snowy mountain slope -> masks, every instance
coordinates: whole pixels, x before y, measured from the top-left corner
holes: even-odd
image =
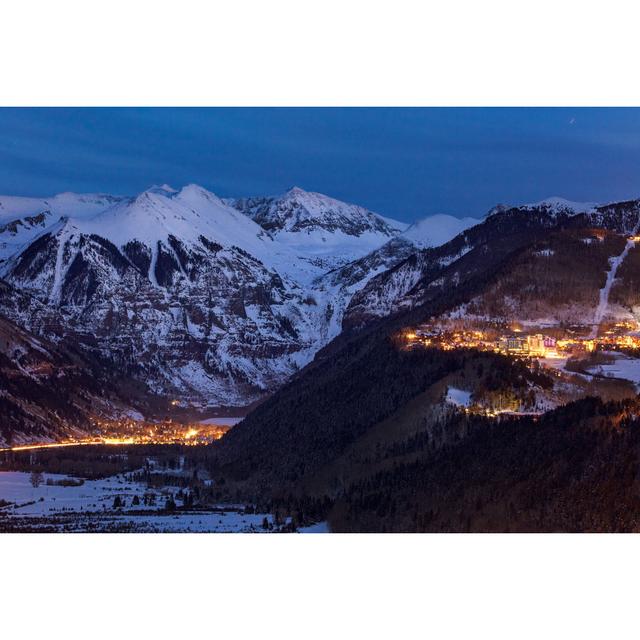
[[[491,211],[481,224],[470,227],[442,246],[423,249],[403,259],[387,271],[373,277],[353,295],[344,314],[343,325],[347,327],[359,326],[373,319],[383,317],[403,309],[415,307],[437,292],[457,285],[483,266],[512,250],[531,242],[554,229],[567,227],[580,228],[598,227],[620,234],[631,234],[636,227],[640,213],[640,201],[636,200],[594,206],[589,203],[574,203],[553,197],[536,204],[509,208],[497,207]]]
[[[481,223],[481,219],[474,218],[470,217],[460,218],[444,214],[437,214],[428,217],[415,223],[401,233],[399,237],[403,238],[407,240],[417,247],[422,248],[441,246],[453,238],[467,229]]]
[[[71,337],[127,370],[132,369],[158,393],[177,394],[190,400],[221,405],[246,403],[277,385],[297,369],[297,360],[308,361],[316,350],[317,310],[305,302],[306,292],[273,271],[243,249],[234,245],[224,246],[207,237],[183,238],[157,231],[141,241],[142,232],[133,232],[139,219],[132,215],[132,233],[126,233],[126,224],[118,225],[119,246],[92,231],[97,225],[95,220],[88,225],[72,220],[62,221],[35,241],[10,264],[6,280],[30,293],[44,304],[44,312],[17,314],[16,320],[42,334],[55,324],[66,338]]]
[[[519,208],[533,210],[544,209],[551,213],[566,213],[570,215],[593,212],[599,204],[590,202],[584,203],[570,201],[561,197],[553,196],[536,203],[524,205]]]
[[[442,214],[438,214],[421,220],[370,253],[322,276],[318,281],[321,287],[330,291],[334,307],[337,311],[336,317],[341,323],[335,334],[342,330],[342,322],[353,297],[366,287],[370,281],[378,277],[377,281],[383,278],[383,274],[394,274],[387,278],[380,288],[372,287],[368,289],[368,305],[376,310],[376,315],[382,316],[392,313],[398,300],[413,288],[423,273],[425,267],[421,252],[424,248],[435,248],[448,242],[465,230],[483,222],[478,219],[467,217],[462,219]],[[352,311],[345,326],[353,326],[354,313]],[[398,273],[394,273],[394,268],[401,263],[405,265]],[[461,247],[458,252],[465,251]]]
[[[189,185],[178,191],[168,188],[152,188],[134,197],[123,200],[94,217],[82,221],[83,232],[99,234],[118,245],[123,245],[132,240],[138,240],[147,244],[165,241],[171,234],[185,242],[197,241],[201,234],[224,246],[237,246],[265,257],[273,246],[273,240],[257,225],[234,209],[226,205],[214,194],[196,185]]]
[[[105,194],[86,194],[64,193],[48,198],[33,198],[10,196],[0,196],[0,266],[9,257],[27,243],[31,241],[47,227],[57,221],[60,217],[69,216],[83,218],[93,216],[110,207],[121,200],[120,196],[113,196]]]
[[[297,187],[293,187],[283,195],[270,197],[240,198],[226,201],[244,213],[260,225],[281,243],[294,249],[300,257],[325,270],[343,265],[364,255],[383,244],[389,239],[406,229],[407,225],[381,216],[359,206],[342,202],[319,193],[307,192]]]
[[[163,186],[150,189],[133,198],[125,198],[94,216],[74,217],[66,216],[46,228],[46,233],[40,232],[39,243],[45,242],[43,236],[50,234],[70,240],[83,236],[96,236],[108,241],[123,251],[125,257],[155,284],[165,267],[172,271],[178,270],[182,272],[188,267],[181,253],[185,246],[196,246],[198,250],[219,247],[243,251],[257,259],[269,268],[277,268],[282,275],[290,275],[297,281],[306,281],[320,272],[305,264],[301,265],[292,251],[277,242],[256,223],[223,202],[213,194],[195,185],[188,185],[179,191]],[[18,258],[14,256],[12,263],[16,264]]]
[[[309,232],[317,230],[332,231],[338,230],[347,235],[358,236],[365,232],[374,232],[388,236],[404,229],[407,225],[378,215],[357,205],[345,203],[322,194],[305,191],[298,187],[293,187],[285,193],[279,196],[235,199],[229,202],[246,213],[263,227],[276,235],[281,232]]]

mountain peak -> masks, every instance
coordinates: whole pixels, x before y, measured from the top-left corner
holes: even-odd
[[[467,229],[481,223],[482,220],[470,217],[460,218],[451,215],[443,214],[435,214],[414,223],[399,236],[410,241],[415,245],[423,248],[430,247],[436,247],[444,244]]]
[[[168,184],[164,184],[162,185],[153,185],[150,187],[134,196],[129,200],[134,201],[141,201],[152,196],[159,196],[167,198],[174,198],[179,192]]]
[[[181,188],[178,195],[180,199],[188,200],[191,198],[201,198],[220,206],[228,207],[229,205],[226,203],[214,193],[195,183],[190,183]]]
[[[301,188],[295,185],[289,188],[285,193],[285,195],[296,196],[302,195],[306,195],[308,192]]]
[[[153,247],[159,241],[165,242],[170,235],[188,242],[195,242],[203,236],[224,246],[236,245],[257,251],[264,248],[264,241],[259,239],[260,227],[235,209],[227,205],[212,193],[195,184],[190,184],[178,190],[165,186],[150,188],[135,197],[118,203],[89,220],[82,221],[82,230],[87,233],[94,233],[106,237],[119,247],[134,239]]]
[[[229,202],[235,207],[250,217],[270,233],[288,235],[295,234],[299,239],[303,233],[306,241],[315,237],[318,242],[324,244],[339,237],[360,237],[366,234],[379,237],[382,242],[405,229],[406,225],[384,218],[358,205],[347,203],[320,193],[306,191],[294,185],[286,192],[280,196],[241,198]]]

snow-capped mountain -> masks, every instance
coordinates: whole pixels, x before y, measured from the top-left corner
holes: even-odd
[[[544,199],[538,202],[518,205],[512,205],[498,204],[489,211],[485,217],[489,217],[497,213],[501,213],[507,211],[518,211],[522,213],[534,212],[534,213],[542,211],[550,215],[555,215],[559,214],[569,216],[585,213],[591,213],[599,206],[597,203],[589,202],[576,202],[557,196],[553,196]]]
[[[37,304],[5,304],[4,313],[21,326],[40,335],[76,342],[122,371],[140,378],[155,392],[214,406],[245,405],[283,383],[341,330],[342,314],[350,295],[367,281],[364,277],[336,302],[334,288],[321,282],[327,266],[360,257],[398,233],[400,227],[360,207],[296,189],[284,198],[292,207],[277,214],[281,228],[262,226],[250,216],[195,184],[176,190],[163,184],[131,198],[65,195],[43,200],[4,198],[4,218],[21,219],[1,269],[3,278],[19,291],[29,294]],[[33,225],[25,218],[41,215]]]
[[[458,218],[450,215],[442,214],[437,214],[428,217],[413,224],[404,231],[399,237],[405,239],[410,242],[416,247],[421,248],[436,247],[444,244],[467,229],[481,223],[481,219],[470,217]]]
[[[36,215],[42,212],[50,212],[53,216],[58,217],[65,215],[77,217],[93,216],[125,198],[121,196],[106,194],[78,194],[70,192],[66,192],[47,198],[40,198],[13,196],[0,196],[0,220],[5,222],[9,219],[14,219]]]
[[[227,202],[250,217],[281,243],[290,247],[302,258],[323,269],[336,268],[361,257],[407,228],[406,224],[383,217],[357,205],[345,203],[319,193],[307,192],[294,186],[284,194],[277,196],[233,199]]]

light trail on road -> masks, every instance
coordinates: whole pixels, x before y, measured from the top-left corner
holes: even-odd
[[[20,451],[24,451],[51,448],[56,448],[77,446],[98,445],[116,446],[121,445],[131,445],[136,444],[134,439],[132,438],[120,440],[112,438],[106,438],[104,439],[95,439],[69,442],[53,443],[46,443],[22,445],[18,445],[14,447],[10,447],[0,448],[0,452]]]

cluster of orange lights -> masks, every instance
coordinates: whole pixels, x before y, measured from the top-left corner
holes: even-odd
[[[195,423],[185,424],[168,420],[161,422],[145,422],[128,418],[120,420],[97,421],[96,425],[103,435],[104,444],[175,444],[198,445],[207,444],[222,437],[231,427],[224,425]]]
[[[459,348],[475,348],[485,350],[494,350],[495,346],[495,342],[490,341],[484,332],[477,330],[461,330],[427,334],[423,331],[418,332],[410,330],[403,333],[403,337],[409,346],[419,345],[420,346],[433,346],[443,350],[451,350]]]
[[[597,338],[574,335],[553,339],[538,333],[529,334],[518,324],[511,325],[506,332],[494,329],[486,331],[475,329],[447,329],[422,324],[419,328],[406,330],[401,334],[406,346],[410,348],[418,346],[427,347],[431,346],[445,351],[463,348],[472,348],[500,353],[507,355],[540,358],[557,358],[581,352],[591,352],[601,349],[640,349],[640,334],[636,333],[639,326],[633,322],[626,321],[616,323],[600,333]]]
[[[125,445],[176,444],[191,446],[205,445],[222,438],[231,427],[226,425],[206,424],[195,423],[186,425],[172,422],[149,423],[128,418],[120,420],[96,420],[94,425],[100,433],[84,438],[70,438],[61,442],[18,445],[12,447],[0,448],[0,451],[25,451],[39,449],[91,445],[102,445],[121,446]]]

